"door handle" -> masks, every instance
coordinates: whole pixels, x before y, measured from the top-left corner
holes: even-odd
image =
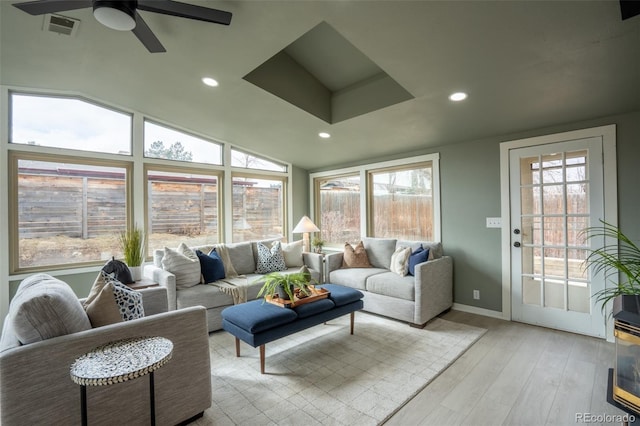
[[[517,241],[513,243],[513,246],[517,248],[521,247],[521,243]]]

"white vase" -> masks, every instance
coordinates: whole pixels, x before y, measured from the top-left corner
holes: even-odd
[[[133,267],[129,266],[129,269],[131,273],[133,281],[140,281],[142,277],[142,267],[140,266],[135,266]]]

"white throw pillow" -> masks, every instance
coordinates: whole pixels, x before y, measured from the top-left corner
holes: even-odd
[[[175,275],[176,279],[176,288],[187,288],[192,287],[200,283],[201,275],[200,263],[195,253],[182,242],[176,251],[165,246],[165,253],[162,262],[163,269]],[[193,257],[190,256],[192,252]]]
[[[286,243],[282,244],[282,249],[286,266],[288,267],[299,267],[303,266],[303,240],[299,240],[291,243]]]
[[[408,274],[408,260],[411,254],[411,247],[399,247],[393,254],[391,258],[390,270],[395,273],[403,277]]]

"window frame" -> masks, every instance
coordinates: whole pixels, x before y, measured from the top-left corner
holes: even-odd
[[[105,167],[116,167],[125,169],[126,173],[125,180],[125,203],[126,225],[129,229],[133,222],[133,165],[131,161],[121,160],[101,159],[86,157],[53,154],[41,152],[30,152],[26,150],[8,150],[8,191],[9,207],[8,211],[9,227],[9,275],[57,270],[67,270],[77,268],[96,266],[104,264],[104,260],[58,264],[43,265],[35,267],[20,267],[19,258],[20,254],[19,233],[19,207],[18,192],[19,170],[18,164],[20,160],[37,161],[43,161]],[[76,152],[78,150],[69,150]]]
[[[441,241],[441,231],[442,227],[441,216],[440,179],[439,161],[440,157],[439,153],[431,153],[422,155],[381,162],[363,164],[356,166],[311,173],[309,185],[310,191],[310,210],[313,215],[312,220],[317,223],[321,213],[318,183],[320,179],[324,180],[334,177],[352,176],[356,174],[360,174],[361,189],[360,194],[361,238],[370,237],[371,207],[369,194],[371,193],[370,174],[387,169],[406,169],[426,163],[431,162],[432,172],[433,218],[433,241],[437,242]],[[343,248],[331,244],[324,247],[338,251]]]
[[[33,91],[12,90],[8,89],[8,110],[7,133],[7,140],[10,151],[14,147],[28,147],[33,146],[45,149],[69,151],[79,155],[83,153],[92,154],[124,157],[131,158],[134,152],[134,113],[128,110],[122,109],[76,94],[62,94],[50,92],[45,93]],[[99,151],[85,150],[76,148],[35,145],[31,145],[13,141],[13,95],[47,98],[73,100],[79,101],[113,112],[128,116],[130,120],[129,131],[129,153],[118,153]]]
[[[180,166],[172,164],[171,165],[156,163],[144,163],[143,167],[144,197],[144,228],[146,233],[151,229],[149,179],[149,171],[165,172],[172,173],[206,175],[214,177],[218,180],[217,185],[217,203],[216,214],[218,219],[217,234],[217,241],[223,241],[224,229],[225,224],[223,218],[224,187],[224,174],[222,170],[213,168],[191,167]],[[154,248],[149,247],[149,235],[147,233],[146,244],[147,261],[153,258],[153,252]],[[203,164],[201,163],[180,163],[183,164]]]
[[[172,164],[181,165],[178,167],[194,168],[206,166],[209,167],[222,167],[225,163],[224,158],[225,144],[212,138],[197,134],[197,133],[184,130],[175,125],[171,125],[161,121],[153,119],[143,114],[142,119],[142,138],[141,142],[142,150],[142,155],[143,161],[162,161],[169,162]],[[178,133],[182,133],[186,136],[201,140],[210,143],[219,149],[220,159],[220,163],[208,163],[194,160],[190,161],[163,158],[146,156],[145,151],[146,128],[145,127],[147,123]]]

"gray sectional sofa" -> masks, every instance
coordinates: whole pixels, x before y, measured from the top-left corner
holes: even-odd
[[[163,268],[162,260],[165,253],[164,249],[154,251],[154,264],[144,266],[144,275],[167,289],[170,310],[196,306],[204,306],[207,310],[207,320],[209,332],[222,329],[222,320],[221,313],[223,309],[234,304],[233,297],[221,290],[218,286],[207,283],[194,282],[189,286],[176,286],[176,275]],[[257,241],[225,244],[234,269],[241,276],[220,280],[235,285],[245,285],[247,290],[246,301],[255,300],[262,285],[260,279],[264,274],[256,274],[257,256]],[[313,278],[318,282],[322,282],[323,262],[322,255],[308,252],[304,252],[300,249],[298,258],[292,258],[285,253],[288,268],[285,272],[298,272],[303,264],[307,266]],[[205,253],[211,252],[214,245],[191,247],[192,251],[199,250]],[[273,240],[262,241],[270,244]]]
[[[379,238],[364,238],[363,243],[372,268],[343,268],[343,253],[333,253],[326,256],[326,282],[355,288],[364,293],[364,310],[408,322],[412,325],[422,327],[431,319],[451,307],[453,302],[453,261],[451,257],[443,255],[442,245],[438,242],[426,242]],[[396,249],[400,247],[410,247],[413,252],[421,245],[429,250],[429,260],[415,266],[415,275],[402,276],[390,270],[391,258]]]
[[[64,292],[59,290],[67,285],[55,278],[40,275],[26,278],[42,279],[42,289],[33,287],[29,298],[16,303],[14,298],[5,322],[0,343],[0,425],[79,425],[81,421],[80,387],[70,379],[70,366],[78,357],[99,346],[111,341],[140,336],[161,336],[173,341],[173,355],[171,360],[155,372],[156,422],[160,425],[176,425],[200,415],[211,405],[211,386],[209,345],[204,308],[196,307],[167,313],[167,299],[165,290],[157,287],[140,290],[146,317],[93,328],[86,317],[81,322],[84,312],[81,303],[70,288]],[[87,386],[87,422],[92,425],[138,425],[150,423],[149,398],[149,377],[143,377],[121,383],[105,386]],[[35,334],[45,335],[45,340],[21,343],[25,336]]]

